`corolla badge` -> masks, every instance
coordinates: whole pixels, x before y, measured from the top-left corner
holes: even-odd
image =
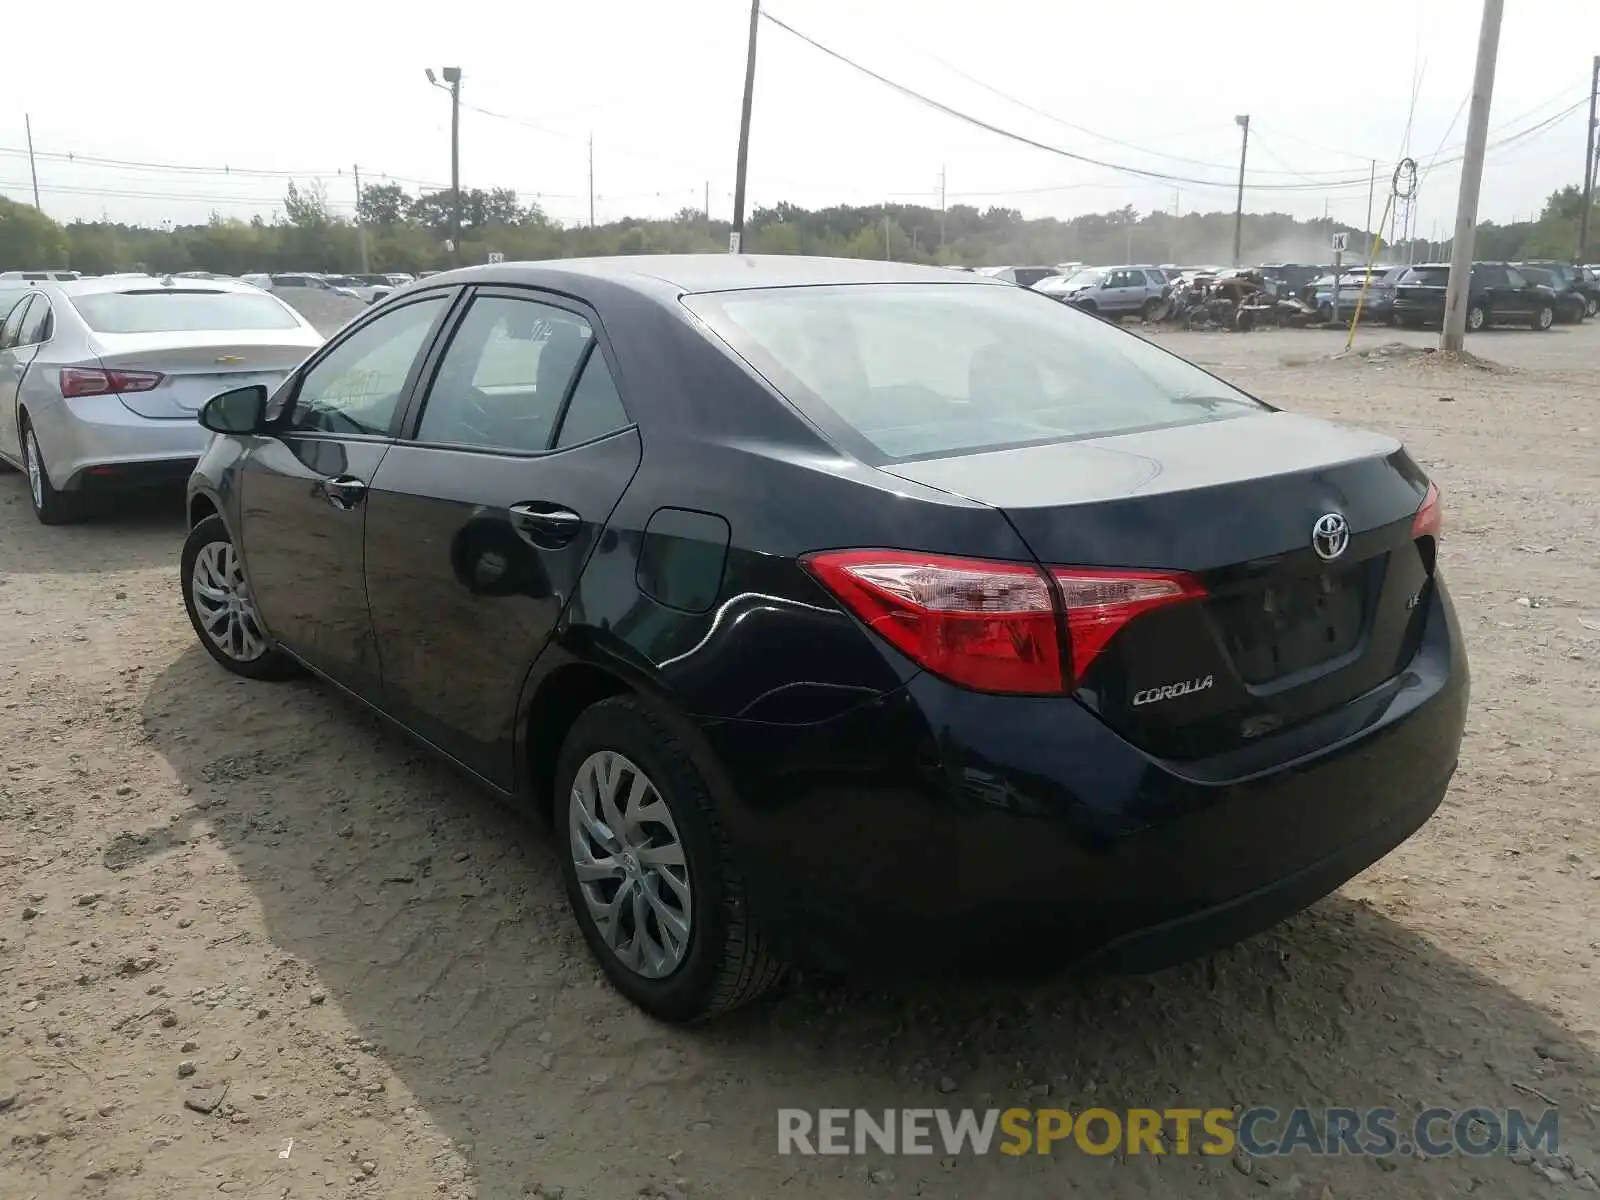
[[[1350,532],[1347,521],[1341,513],[1331,512],[1320,516],[1313,526],[1311,541],[1314,550],[1323,561],[1332,561],[1342,556],[1349,544]]]

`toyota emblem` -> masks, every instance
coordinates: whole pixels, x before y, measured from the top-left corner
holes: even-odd
[[[1318,518],[1313,527],[1311,540],[1313,548],[1319,557],[1325,561],[1333,561],[1343,555],[1349,543],[1350,533],[1347,521],[1342,515],[1336,512],[1329,512]]]

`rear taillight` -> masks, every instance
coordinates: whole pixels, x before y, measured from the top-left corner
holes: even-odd
[[[158,386],[164,378],[161,373],[83,368],[62,368],[59,373],[59,385],[63,396],[67,398],[122,393],[148,392]]]
[[[1442,531],[1442,513],[1440,495],[1436,485],[1430,482],[1423,500],[1414,517],[1412,529],[1413,540],[1428,537],[1437,542]]]
[[[1057,694],[1075,689],[1089,666],[1119,630],[1136,617],[1156,607],[1205,595],[1198,581],[1184,574],[1100,569],[1052,568],[1049,574],[1033,565],[885,550],[854,550],[817,553],[801,559],[809,571],[858,618],[917,664],[957,684],[980,691],[1017,694]],[[1069,643],[1065,654],[1060,639],[1064,629]]]
[[[1190,575],[1178,573],[1068,568],[1053,568],[1051,572],[1064,603],[1071,648],[1072,686],[1078,685],[1092,662],[1121,628],[1142,614],[1167,604],[1204,597],[1204,587]]]

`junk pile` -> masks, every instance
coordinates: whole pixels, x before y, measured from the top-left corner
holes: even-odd
[[[1155,316],[1155,320],[1193,330],[1215,329],[1244,332],[1263,326],[1298,327],[1312,323],[1316,318],[1316,310],[1299,298],[1281,293],[1273,282],[1253,270],[1237,269],[1214,274],[1198,274],[1180,277],[1173,285],[1162,309]]]

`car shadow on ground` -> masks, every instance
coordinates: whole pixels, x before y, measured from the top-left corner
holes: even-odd
[[[1249,1178],[1230,1158],[1095,1158],[1071,1149],[1046,1158],[918,1159],[780,1157],[775,1149],[778,1107],[1253,1106],[1521,1107],[1536,1115],[1558,1104],[1563,1151],[1600,1169],[1590,1104],[1600,1099],[1600,1061],[1548,1013],[1400,924],[1339,895],[1275,930],[1202,962],[1151,977],[1016,986],[798,982],[777,998],[705,1029],[668,1029],[641,1016],[603,984],[568,914],[550,839],[345,698],[315,681],[241,685],[193,647],[153,680],[142,715],[157,749],[192,792],[192,808],[150,834],[136,853],[154,858],[185,839],[216,837],[254,893],[275,946],[315,973],[303,986],[326,989],[325,1007],[289,1006],[307,1024],[341,1011],[415,1098],[341,1099],[336,1071],[301,1080],[307,1106],[412,1103],[426,1111],[472,1164],[481,1197],[512,1197],[558,1183],[568,1196],[631,1196],[685,1176],[694,1196],[957,1195],[965,1198],[1064,1195],[1076,1185],[1098,1195],[1300,1195],[1294,1177],[1330,1185],[1333,1195],[1540,1195],[1551,1184],[1509,1158],[1257,1160]]]
[[[148,489],[98,500],[80,523],[45,527],[32,515],[25,476],[0,463],[0,509],[5,509],[4,534],[0,536],[0,577],[36,573],[92,573],[166,566],[176,570],[185,530],[184,491],[182,487]]]

